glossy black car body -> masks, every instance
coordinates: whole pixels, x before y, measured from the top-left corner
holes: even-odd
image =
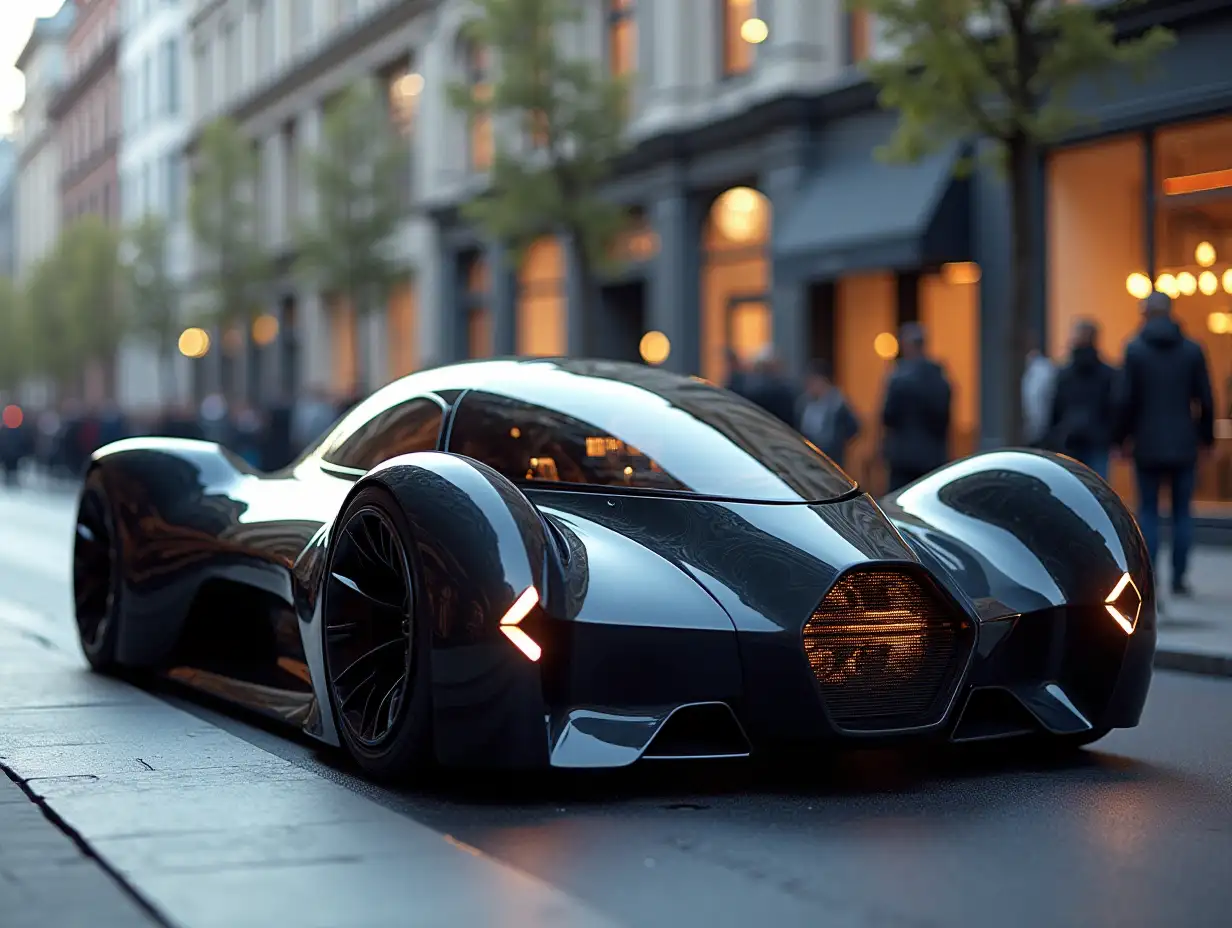
[[[340,728],[338,669],[325,629],[377,621],[347,598],[359,588],[337,564],[372,556],[339,554],[340,514],[407,539],[404,555],[386,540],[369,547],[408,565],[408,603],[381,634],[398,638],[421,698],[392,673],[366,697],[386,722],[419,700],[428,760],[445,765],[608,767],[656,757],[739,756],[774,745],[920,737],[959,741],[1023,735],[1085,744],[1112,728],[1136,725],[1148,691],[1156,635],[1154,583],[1141,535],[1122,502],[1096,474],[1069,458],[1031,451],[1000,450],[957,461],[881,502],[873,500],[801,437],[738,397],[699,380],[615,361],[493,360],[427,370],[389,385],[351,412],[319,445],[282,473],[260,475],[216,444],[136,438],[96,453],[82,504],[76,555],[78,615],[87,652],[98,667],[148,668],[291,723],[325,742],[356,747]]]

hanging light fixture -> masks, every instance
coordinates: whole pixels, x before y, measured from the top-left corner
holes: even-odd
[[[1214,246],[1209,241],[1203,241],[1197,245],[1194,255],[1198,265],[1205,268],[1209,268],[1215,263],[1217,256]]]

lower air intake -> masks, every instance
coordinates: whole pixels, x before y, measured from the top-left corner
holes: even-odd
[[[927,727],[942,721],[966,662],[972,641],[970,621],[930,582],[900,571],[872,570],[849,573],[839,580],[816,609],[804,628],[804,649],[834,724],[847,731],[887,731]]]

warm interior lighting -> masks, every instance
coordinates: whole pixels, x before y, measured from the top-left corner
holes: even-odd
[[[1173,196],[1210,191],[1232,187],[1232,168],[1213,171],[1165,178],[1163,182],[1163,188],[1166,195]]]
[[[1159,275],[1156,281],[1155,289],[1168,295],[1175,299],[1180,293],[1176,277],[1169,273],[1164,273]]]
[[[1150,278],[1146,275],[1140,272],[1136,272],[1129,275],[1126,282],[1126,287],[1129,294],[1137,299],[1144,299],[1148,297],[1152,289]]]
[[[1141,608],[1141,596],[1129,573],[1124,573],[1106,599],[1105,606],[1108,613],[1128,636],[1134,632]]]
[[[0,415],[0,420],[5,428],[14,429],[20,428],[24,420],[24,415],[22,409],[18,406],[14,404],[10,404],[5,407]]]
[[[1208,270],[1201,273],[1198,278],[1198,287],[1201,293],[1208,296],[1214,295],[1218,289],[1219,285],[1218,279],[1214,273]]]
[[[1207,322],[1209,331],[1213,334],[1226,334],[1229,330],[1229,325],[1230,321],[1228,315],[1223,312],[1213,312],[1208,315]]]
[[[205,330],[198,327],[189,327],[182,332],[178,341],[178,348],[182,355],[191,358],[202,358],[208,353],[210,346],[210,339],[208,334]]]
[[[745,20],[741,25],[740,30],[740,35],[742,40],[750,44],[761,44],[768,38],[768,27],[765,21],[759,18],[754,17]]]
[[[1232,267],[1223,272],[1222,279],[1222,287],[1225,293],[1232,294]]]
[[[874,340],[874,350],[878,357],[884,360],[892,360],[897,356],[899,348],[898,340],[894,334],[887,332],[883,332],[876,336]]]
[[[422,93],[424,86],[424,79],[422,75],[418,73],[409,73],[403,75],[396,80],[394,84],[394,90],[397,95],[404,98],[415,97]]]
[[[539,601],[539,593],[533,585],[524,591],[500,620],[500,630],[530,661],[538,661],[542,653],[541,647],[524,631],[518,627]]]
[[[943,265],[941,269],[942,277],[948,285],[971,285],[979,282],[981,278],[981,268],[974,262],[952,262]]]
[[[658,365],[666,361],[670,353],[670,341],[664,333],[652,330],[645,333],[640,340],[639,349],[640,355],[644,362],[651,365]]]
[[[274,315],[264,314],[255,319],[252,324],[252,339],[258,346],[266,346],[275,340],[279,331],[279,321]]]
[[[753,188],[745,187],[735,187],[726,191],[716,200],[714,210],[715,221],[719,231],[730,241],[740,244],[746,244],[758,240],[762,235],[766,222],[767,201],[763,194]]]
[[[1195,260],[1201,267],[1208,268],[1214,264],[1217,258],[1216,250],[1210,242],[1204,241],[1199,243],[1195,250]]]
[[[1176,284],[1177,288],[1182,295],[1189,296],[1193,295],[1196,291],[1197,287],[1197,281],[1195,277],[1192,273],[1186,271],[1176,275]]]

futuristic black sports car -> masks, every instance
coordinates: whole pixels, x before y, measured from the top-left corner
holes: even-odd
[[[745,400],[699,379],[620,362],[514,359],[464,363],[421,372],[388,385],[345,416],[319,444],[282,472],[261,474],[218,445],[190,440],[132,438],[95,454],[81,496],[74,560],[77,621],[84,653],[98,671],[151,670],[288,722],[347,751],[374,777],[401,777],[432,766],[617,767],[644,759],[742,756],[778,747],[920,737],[959,742],[1012,736],[1074,747],[1138,722],[1149,687],[1156,632],[1154,581],[1136,521],[1106,483],[1074,459],[1032,451],[994,451],[962,459],[877,502],[800,435]]]

